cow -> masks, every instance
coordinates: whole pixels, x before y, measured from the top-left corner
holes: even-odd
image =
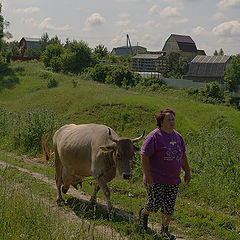
[[[135,152],[140,150],[133,143],[142,139],[145,133],[145,130],[142,135],[136,139],[124,138],[120,138],[113,129],[105,125],[93,124],[80,124],[82,125],[68,124],[70,125],[65,125],[55,132],[53,139],[53,143],[55,158],[56,182],[58,193],[57,204],[61,206],[64,202],[61,192],[66,193],[71,185],[77,189],[77,186],[82,184],[82,178],[84,177],[93,176],[96,181],[94,191],[89,202],[95,203],[97,194],[100,189],[102,190],[106,199],[108,211],[112,211],[112,205],[110,199],[110,191],[107,184],[110,181],[116,176],[116,169],[118,169],[121,178],[126,179],[131,178],[131,173],[130,164]]]

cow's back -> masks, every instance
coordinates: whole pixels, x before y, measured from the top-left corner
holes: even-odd
[[[92,175],[91,170],[92,161],[94,161],[100,150],[99,146],[109,143],[108,127],[104,125],[92,124],[85,124],[79,125],[72,124],[68,125],[65,125],[58,130],[54,135],[53,140],[54,147],[58,154],[62,165],[68,170],[69,174],[76,175],[88,176]],[[113,137],[117,137],[116,133],[111,129],[111,133],[113,134]]]

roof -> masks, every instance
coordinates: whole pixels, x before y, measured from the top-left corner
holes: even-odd
[[[180,50],[184,52],[196,52],[198,51],[196,47],[195,43],[190,36],[185,35],[171,34],[167,41],[166,41],[164,46],[163,49],[164,51],[166,45],[172,37],[177,43],[179,48],[179,50]]]
[[[131,48],[128,46],[123,46],[121,47],[117,47],[112,49],[112,53],[118,56],[123,55],[131,55]],[[146,48],[145,47],[137,46],[132,46],[132,50],[133,52],[137,52],[139,50],[145,50],[146,52]]]
[[[113,48],[112,53],[118,56],[123,55],[130,55],[131,53],[131,49],[128,47],[116,47],[118,48]]]
[[[163,54],[137,54],[137,55],[132,58],[135,59],[157,59],[163,56],[161,55]]]
[[[195,43],[190,36],[184,35],[171,34],[170,38],[171,36],[174,37],[175,40],[179,43],[186,43],[195,44]]]
[[[22,40],[24,38],[26,41],[31,42],[38,42],[42,39],[38,38],[33,38],[27,37],[23,37]]]
[[[206,56],[198,55],[190,62],[193,63],[225,63],[232,57],[230,56],[225,55],[223,56]]]
[[[189,67],[188,76],[205,77],[222,77],[227,65],[229,62],[231,58],[231,56],[207,56],[197,55],[191,62]]]

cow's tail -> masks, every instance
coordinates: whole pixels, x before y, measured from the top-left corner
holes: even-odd
[[[45,158],[44,160],[47,161],[49,161],[53,152],[51,152],[49,145],[48,138],[49,140],[49,135],[47,134],[43,134],[42,137],[42,151]]]

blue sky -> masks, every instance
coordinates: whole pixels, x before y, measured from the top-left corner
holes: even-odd
[[[203,49],[208,55],[212,55],[215,49],[223,48],[226,55],[231,55],[240,53],[240,0],[85,0],[2,0],[3,7],[2,12],[5,19],[10,22],[10,26],[7,30],[13,34],[13,40],[20,40],[23,36],[28,37],[41,37],[43,33],[48,33],[50,38],[57,35],[64,43],[67,37],[71,40],[84,41],[92,48],[99,44],[104,44],[110,51],[114,47],[122,46],[126,45],[126,34],[129,34],[132,45],[139,45],[145,47],[149,50],[162,50],[164,44],[171,33],[178,34],[190,35],[195,42],[198,49]]]

